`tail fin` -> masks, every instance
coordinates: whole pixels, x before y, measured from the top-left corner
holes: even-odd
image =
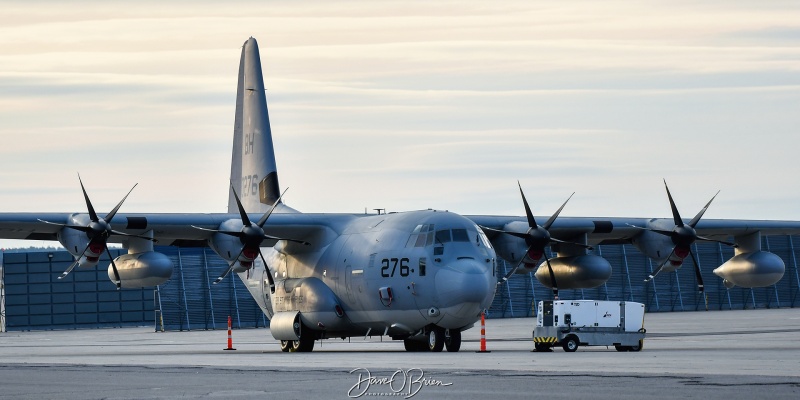
[[[265,213],[280,196],[280,191],[269,120],[259,52],[256,40],[251,37],[243,45],[239,69],[230,182],[237,191],[246,210],[253,213]],[[237,213],[238,209],[233,194],[229,194],[228,213]]]

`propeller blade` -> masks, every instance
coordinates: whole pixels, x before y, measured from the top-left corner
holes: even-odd
[[[644,281],[644,282],[648,282],[653,279],[656,275],[658,275],[666,264],[670,259],[674,253],[675,252],[675,248],[674,247],[672,251],[669,255],[657,268],[655,271],[648,275],[648,276]]]
[[[527,249],[525,253],[517,264],[511,271],[506,274],[498,284],[500,284],[506,282],[516,271],[522,264],[525,258],[530,250],[530,248]]]
[[[88,249],[91,244],[91,240],[84,249],[77,257],[74,263],[71,264],[57,279],[61,280],[62,279],[69,275],[74,268],[78,265],[81,258]]]
[[[550,238],[550,242],[553,242],[563,244],[579,246],[591,251],[591,250],[595,249],[592,246],[581,243],[566,241],[561,240],[553,238]]]
[[[223,274],[218,277],[213,283],[215,285],[222,281],[232,270],[234,266],[243,252],[245,248],[244,245],[237,255]]]
[[[275,292],[275,283],[274,278],[262,253],[259,248],[259,255],[262,260],[263,264],[264,262],[264,267],[267,274],[268,281],[270,288],[270,292],[273,293]]]
[[[525,209],[529,227],[534,228],[538,226],[533,215],[520,184],[518,180],[518,184],[522,198]]]
[[[718,240],[705,237],[698,236],[697,235],[696,240],[711,242],[714,242],[724,244],[731,247],[738,248],[738,244],[726,241]]]
[[[638,229],[652,232],[666,236],[672,236],[673,232],[671,231],[655,229],[651,228],[641,227],[634,225],[630,224],[626,224],[627,226]]]
[[[115,278],[114,282],[117,288],[117,290],[120,290],[121,286],[121,282],[118,270],[115,264],[112,256],[108,247],[106,243],[103,243],[104,247],[109,258],[111,260],[111,264]]]
[[[543,226],[544,230],[549,230],[549,229],[555,221],[559,215],[570,199],[574,196],[575,192],[573,192],[557,211],[547,220]]]
[[[710,205],[716,197],[720,192],[719,190],[709,201],[698,213],[689,223],[690,227],[694,228],[700,220],[709,207]]]
[[[273,204],[269,211],[263,215],[259,221],[258,221],[257,225],[262,228],[269,217],[273,212],[281,201],[282,198],[288,190],[288,186],[279,197]]]
[[[558,300],[558,288],[555,276],[549,260],[549,258],[545,253],[544,255],[545,259],[548,269],[551,281],[553,288],[554,300]]]
[[[91,221],[96,222],[100,221],[93,207],[86,191],[79,174],[78,175],[80,184],[85,200],[90,217]]]
[[[67,225],[67,224],[52,222],[40,219],[36,219],[41,222],[48,224],[62,227],[76,230],[84,232],[88,232],[93,231],[91,228],[84,226]]]
[[[698,284],[698,291],[703,295],[705,303],[705,308],[708,312],[708,295],[704,290],[704,286],[702,277],[698,260],[697,260],[695,255],[690,248],[690,253],[692,257],[695,267],[696,276]]]
[[[676,206],[670,192],[668,187],[666,181],[664,180],[665,187],[667,192],[674,220],[675,225],[679,227],[685,226]]]
[[[694,269],[695,271],[698,287],[698,291],[702,293],[703,291],[704,293],[704,284],[703,279],[701,273],[700,265],[694,253],[691,249],[691,247],[688,249],[695,267]]]
[[[250,226],[251,222],[235,190],[231,184],[231,188],[235,198],[242,221],[243,225],[246,226]]]
[[[151,241],[155,243],[157,240],[153,238],[145,236],[138,235],[125,233],[123,232],[113,230],[109,230],[109,232],[113,235],[123,236],[128,237],[132,237]]]
[[[70,272],[78,265],[80,258],[80,257],[74,261],[57,279],[61,280],[62,279],[69,275]]]
[[[520,238],[525,239],[529,238],[529,235],[526,233],[515,232],[511,231],[507,231],[490,228],[482,226],[479,227],[483,229],[483,230],[487,230],[506,234]]]
[[[232,270],[235,264],[238,260],[236,260],[231,263],[224,273],[217,278],[213,283],[215,285],[221,282]]]
[[[224,234],[240,238],[244,235],[241,231],[226,231],[211,229],[191,225],[191,227],[199,230],[211,232]]]
[[[267,235],[263,235],[265,239],[278,240],[285,240],[291,242],[302,244],[306,245],[306,246],[310,245],[310,243],[306,241],[295,239],[276,237]]]
[[[110,223],[124,202],[130,194],[134,188],[139,184],[137,183],[136,183],[116,206],[115,206],[113,210],[107,214],[105,219],[107,223]]]

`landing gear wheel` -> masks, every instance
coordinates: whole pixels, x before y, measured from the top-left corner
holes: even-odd
[[[427,334],[428,340],[428,349],[433,352],[441,352],[444,347],[444,341],[445,331],[443,328],[434,326],[429,330]]]
[[[281,340],[280,343],[280,347],[282,352],[289,352],[294,345],[293,344],[294,341],[288,340]]]
[[[294,351],[299,352],[312,352],[315,344],[315,340],[313,336],[311,336],[309,332],[307,332],[301,336],[299,340],[295,341],[296,346]]]
[[[538,352],[552,352],[551,346],[549,344],[543,343],[534,343],[535,350]]]
[[[461,339],[461,331],[452,329],[446,329],[444,333],[444,343],[446,348],[448,352],[458,352],[460,349],[462,340]]]
[[[629,347],[629,351],[636,352],[638,352],[642,350],[643,346],[643,339],[640,339],[637,344],[638,345],[630,346]]]
[[[563,340],[562,346],[565,352],[575,352],[579,347],[579,343],[577,337],[573,336],[569,336]]]
[[[418,340],[408,339],[404,339],[404,346],[406,351],[411,352],[425,352],[429,351],[428,347],[426,342]]]

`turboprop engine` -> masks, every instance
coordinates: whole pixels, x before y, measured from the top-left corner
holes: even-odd
[[[245,272],[251,268],[256,257],[260,256],[267,271],[267,276],[272,292],[275,288],[274,278],[261,252],[260,247],[264,241],[277,241],[284,240],[309,245],[309,243],[301,240],[283,238],[267,235],[263,228],[268,219],[280,203],[283,194],[276,200],[268,211],[255,223],[251,222],[233,186],[230,186],[239,211],[240,219],[229,219],[220,224],[217,230],[194,226],[194,228],[215,233],[208,241],[210,247],[229,263],[229,268],[215,280],[214,284],[221,282],[231,271],[238,272]]]
[[[87,235],[81,231],[65,227],[59,230],[57,234],[57,239],[67,251],[76,258],[76,266],[83,268],[90,268],[96,266],[100,256],[105,250],[104,244],[96,240],[93,245]],[[87,226],[90,222],[88,215],[73,214],[69,221],[70,225],[81,226]]]
[[[111,257],[107,242],[113,236],[121,237],[133,248],[128,252],[132,254],[147,252],[152,252],[153,232],[147,232],[148,236],[133,234],[112,230],[111,222],[124,202],[136,186],[136,184],[111,211],[103,217],[97,214],[79,176],[80,185],[87,207],[87,214],[72,214],[66,223],[41,220],[38,220],[43,223],[62,227],[57,234],[58,241],[77,259],[62,274],[58,279],[64,279],[76,266],[87,267],[92,267],[96,265],[103,250]],[[146,263],[133,264],[129,269],[137,271],[132,276],[143,277],[150,273],[160,275],[164,273],[163,269],[166,265],[163,260],[156,261],[157,257],[150,257]],[[115,260],[111,260],[109,276],[118,289],[122,287],[120,276]],[[153,270],[155,264],[160,265],[157,272]],[[167,280],[171,274],[171,262],[169,262],[169,273]],[[132,286],[126,285],[126,287],[140,287],[134,285]]]
[[[557,299],[559,288],[590,288],[598,286],[608,280],[611,274],[611,266],[606,260],[598,256],[586,254],[592,247],[588,245],[586,234],[566,240],[553,238],[549,231],[572,195],[560,207],[543,225],[539,225],[533,215],[520,184],[518,184],[526,214],[527,224],[523,222],[510,222],[501,229],[481,227],[485,230],[499,232],[504,234],[495,240],[498,255],[517,264],[515,267],[503,277],[501,282],[508,280],[511,275],[520,270],[524,273],[532,270],[543,256],[545,261],[541,263],[535,275],[540,282],[553,290],[554,295]],[[551,259],[544,253],[547,246],[557,247],[558,257]]]
[[[245,244],[237,237],[221,233],[215,233],[208,242],[209,247],[229,263],[233,265],[232,272],[238,273],[243,272],[252,267],[255,258],[259,256],[257,248],[245,248]],[[223,222],[220,226],[220,230],[235,231],[241,231],[243,227],[241,221],[237,220],[230,220]]]

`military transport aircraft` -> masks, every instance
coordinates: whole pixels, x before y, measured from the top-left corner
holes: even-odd
[[[239,69],[230,182],[228,213],[196,214],[119,214],[127,195],[107,215],[98,214],[80,180],[87,212],[61,213],[0,213],[0,239],[57,240],[77,259],[62,276],[75,267],[94,268],[109,242],[121,243],[129,252],[112,260],[108,268],[109,277],[119,288],[155,286],[171,278],[173,266],[168,256],[154,251],[153,242],[174,246],[209,246],[231,266],[217,281],[223,280],[231,270],[239,276],[270,321],[271,333],[285,351],[311,351],[318,339],[385,335],[403,341],[407,351],[459,351],[462,331],[472,327],[492,301],[497,287],[514,273],[534,272],[538,280],[550,288],[590,288],[603,284],[613,272],[608,261],[587,251],[597,244],[630,243],[660,265],[651,276],[680,267],[695,241],[714,241],[735,247],[735,256],[713,271],[729,286],[759,287],[774,284],[784,275],[784,262],[777,256],[761,249],[761,234],[800,234],[800,222],[725,220],[700,220],[711,202],[688,222],[681,217],[667,188],[673,219],[611,218],[558,218],[563,206],[547,219],[534,217],[520,185],[525,217],[465,216],[446,211],[431,210],[372,214],[302,214],[282,204],[258,47],[253,37],[243,44]],[[497,276],[497,256],[516,266],[507,276]],[[544,254],[548,245],[557,253],[553,258]],[[702,291],[702,279],[695,263],[698,279]]]

